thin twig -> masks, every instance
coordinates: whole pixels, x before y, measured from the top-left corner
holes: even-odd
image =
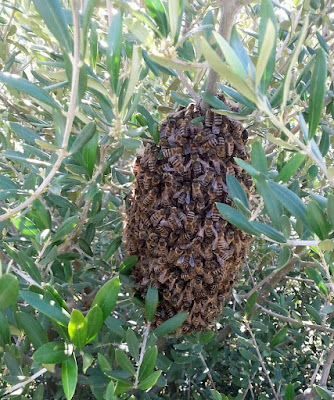
[[[46,368],[43,368],[30,377],[28,379],[13,386],[12,386],[6,390],[5,394],[9,394],[14,392],[19,389],[25,386],[30,383],[43,374],[48,371]]]
[[[146,346],[149,334],[151,322],[148,322],[145,328],[143,342],[141,348],[141,350],[138,365],[136,373],[134,387],[137,388],[139,381],[139,375],[140,369],[144,356],[146,350]]]
[[[183,72],[178,71],[178,76],[183,85],[188,91],[189,93],[195,101],[197,104],[200,100],[200,97],[195,91],[191,85],[188,81],[186,77]]]
[[[58,153],[58,158],[48,175],[32,195],[22,203],[13,209],[4,214],[0,215],[0,222],[5,220],[16,214],[30,205],[39,197],[48,186],[58,171],[67,153],[67,147],[74,119],[77,105],[78,86],[79,80],[79,74],[81,66],[80,57],[80,28],[78,4],[77,0],[72,1],[73,26],[74,38],[74,55],[72,59],[72,68],[73,72],[72,75],[71,94],[66,123],[61,148]]]
[[[197,354],[200,356],[199,357],[202,362],[203,366],[204,364],[205,369],[204,373],[207,373],[209,379],[211,384],[212,388],[216,390],[215,384],[213,379],[209,368],[201,352]]]

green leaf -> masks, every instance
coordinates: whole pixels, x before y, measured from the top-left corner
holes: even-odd
[[[230,196],[232,199],[237,198],[243,203],[245,207],[249,209],[249,205],[248,201],[247,196],[239,181],[233,176],[227,173],[226,176],[226,181],[229,191]]]
[[[38,349],[35,352],[32,357],[35,361],[41,364],[54,364],[61,363],[71,356],[73,351],[73,345],[68,345],[63,342],[51,342],[43,345]]]
[[[286,243],[286,239],[280,232],[273,228],[269,225],[262,223],[258,221],[251,221],[250,223],[254,229],[255,228],[258,232],[260,232],[267,236],[267,237],[280,243]]]
[[[108,317],[114,308],[116,304],[118,298],[119,288],[120,284],[119,277],[115,277],[103,285],[99,290],[96,295],[92,304],[92,308],[96,303],[102,309],[104,321]]]
[[[255,291],[248,299],[245,306],[245,317],[247,318],[248,316],[252,311],[257,301],[258,297],[258,291]]]
[[[111,380],[108,385],[106,391],[106,400],[116,400],[116,397],[114,396],[115,388],[113,381]]]
[[[256,361],[254,362],[259,362],[259,360],[257,356],[252,352],[242,347],[241,347],[238,349],[241,355],[247,360]]]
[[[311,227],[311,228],[321,240],[323,240],[327,238],[329,230],[329,227],[326,220],[323,212],[318,203],[314,200],[310,200],[306,208],[306,210],[307,218]]]
[[[33,292],[25,291],[20,291],[21,297],[29,304],[40,312],[46,315],[57,322],[61,325],[67,328],[70,318],[70,316],[66,310],[57,305],[56,305],[54,301],[44,299],[42,295]]]
[[[96,131],[96,126],[94,122],[91,122],[87,124],[76,138],[74,142],[71,147],[69,154],[73,154],[82,149],[85,144],[89,142],[94,135]]]
[[[260,172],[257,170],[252,166],[243,160],[239,158],[235,157],[234,158],[235,162],[242,167],[245,171],[249,173],[252,177],[257,178],[260,176]]]
[[[128,84],[122,108],[126,107],[130,99],[135,91],[135,88],[138,82],[140,72],[141,68],[141,53],[138,46],[136,45],[135,45],[133,46],[132,57],[131,71],[130,74]]]
[[[181,27],[182,20],[183,2],[182,0],[168,0],[168,11],[169,23],[171,35],[173,41],[173,45],[175,45],[178,39]]]
[[[72,42],[68,27],[66,23],[65,18],[61,4],[59,0],[33,0],[34,5],[37,11],[44,21],[46,25],[50,31],[55,37],[58,41],[59,45],[65,49],[67,53],[71,54],[72,50]]]
[[[86,372],[90,366],[91,366],[94,360],[94,358],[92,354],[88,353],[84,353],[82,356],[83,361],[83,365],[82,370],[83,368],[83,373],[86,374]]]
[[[216,203],[216,205],[219,211],[224,218],[233,225],[242,230],[253,235],[258,235],[258,231],[252,227],[251,223],[248,220],[245,216],[245,215],[238,211],[234,209],[234,208],[222,203]]]
[[[225,58],[231,69],[238,77],[242,79],[246,78],[247,75],[242,63],[237,55],[227,42],[219,33],[213,31],[213,35],[216,41],[220,47],[225,57]]]
[[[175,330],[181,326],[186,319],[188,315],[188,313],[186,312],[182,312],[165,321],[154,330],[154,334],[158,337],[166,335],[175,331]]]
[[[286,328],[281,329],[272,339],[270,343],[270,345],[272,348],[278,345],[284,341],[288,331],[288,327],[284,327]]]
[[[275,67],[276,44],[277,38],[277,21],[272,4],[269,0],[265,0],[261,2],[260,14],[261,18],[259,28],[259,56],[256,68],[256,88],[261,79],[261,92],[266,93],[270,84]]]
[[[125,147],[131,150],[135,150],[142,146],[142,140],[130,138],[120,138],[119,141],[119,143],[123,145]]]
[[[126,342],[129,349],[129,351],[131,355],[135,360],[137,363],[139,359],[139,350],[140,344],[138,339],[134,331],[130,328],[128,328],[126,332]]]
[[[134,375],[136,371],[132,363],[124,352],[120,349],[116,349],[115,354],[115,355],[117,362],[121,368],[125,371],[131,373],[129,374]]]
[[[133,384],[129,382],[126,382],[118,380],[116,386],[114,393],[114,395],[119,395],[125,393],[129,391],[133,388]]]
[[[262,179],[262,177],[260,177],[257,184],[263,198],[265,205],[265,207],[275,228],[278,229],[280,228],[280,219],[283,213],[283,208],[281,204],[276,198],[273,193],[270,189],[268,185],[268,181],[266,179]]]
[[[83,158],[84,162],[84,166],[86,169],[90,177],[92,177],[93,172],[95,163],[98,145],[98,132],[95,132],[95,133],[88,143],[83,146],[82,153]]]
[[[57,230],[52,239],[53,242],[57,242],[58,240],[65,239],[65,235],[69,234],[74,229],[78,222],[79,218],[78,216],[73,216],[64,220],[60,226]]]
[[[108,360],[105,356],[100,353],[99,352],[97,356],[98,358],[98,363],[100,367],[102,372],[105,373],[108,371],[110,371],[112,368],[109,361]]]
[[[48,342],[48,340],[46,332],[38,321],[34,315],[23,312],[17,312],[16,315],[20,326],[23,328],[24,332],[33,345],[35,349],[37,349]]]
[[[7,318],[1,310],[0,312],[0,346],[3,347],[7,344],[9,345],[11,342],[11,337],[9,325]]]
[[[285,400],[294,400],[294,387],[292,383],[289,383],[287,386],[285,393]]]
[[[158,346],[154,346],[146,350],[139,372],[139,380],[141,381],[145,379],[149,376],[150,376],[154,369],[158,352],[157,347]]]
[[[218,391],[214,389],[210,389],[211,394],[214,400],[223,400],[222,397],[222,396]]]
[[[103,313],[100,307],[96,304],[90,309],[85,318],[86,319],[87,327],[87,334],[86,343],[88,343],[94,339],[96,337],[100,330],[103,324]]]
[[[35,140],[41,140],[41,136],[30,129],[18,123],[14,122],[10,122],[10,124],[9,124],[11,128],[20,139],[22,139],[27,143],[32,144],[30,145],[35,145]]]
[[[224,64],[216,53],[211,47],[205,39],[202,36],[200,39],[201,50],[211,68],[220,75],[221,78],[227,81],[238,91],[248,99],[256,104],[256,98],[253,90],[249,87],[247,83],[231,70],[228,66]]]
[[[86,343],[87,333],[87,321],[86,321],[84,316],[83,315],[79,310],[73,309],[71,314],[70,321],[68,325],[68,331],[70,338],[71,339],[73,343],[79,351],[82,350]]]
[[[238,55],[239,59],[242,63],[245,70],[253,79],[254,75],[254,70],[255,72],[254,66],[248,54],[243,45],[243,44],[238,35],[236,25],[234,25],[231,32],[230,42],[230,46],[234,49],[235,53]]]
[[[164,37],[167,37],[168,33],[168,26],[165,8],[160,0],[144,0],[146,6],[151,16],[154,20],[159,28],[159,30]]]
[[[109,29],[108,34],[108,50],[107,65],[107,69],[110,75],[110,80],[113,92],[116,94],[117,90],[119,76],[119,72],[121,60],[122,38],[122,14],[119,9],[113,16]]]
[[[307,228],[309,226],[308,221],[306,215],[306,206],[298,196],[293,192],[284,186],[271,181],[270,180],[269,186],[275,196],[288,211],[297,218],[301,220]]]
[[[279,269],[284,267],[288,262],[291,256],[291,251],[289,247],[282,247],[280,250],[277,264],[277,268]]]
[[[78,376],[78,369],[76,359],[74,354],[73,354],[69,357],[62,363],[61,372],[62,384],[65,395],[67,400],[71,400],[74,395],[77,384]]]
[[[204,92],[200,94],[205,102],[206,102],[213,107],[219,110],[223,110],[230,111],[228,107],[220,100],[217,97],[212,94],[208,92]],[[202,117],[197,117],[200,118]]]
[[[106,252],[104,255],[103,259],[105,260],[109,260],[110,256],[111,257],[121,244],[122,242],[122,237],[120,236],[112,240],[111,243]]]
[[[267,175],[268,174],[267,161],[266,155],[264,150],[260,142],[256,141],[252,146],[251,159],[251,164],[257,171],[261,172],[265,175]]]
[[[322,318],[319,313],[314,307],[309,304],[307,304],[306,303],[305,308],[308,313],[317,324],[321,325],[322,323]]]
[[[320,291],[327,295],[328,293],[327,287],[326,287],[322,277],[318,271],[314,268],[307,266],[306,268],[306,272],[309,278],[313,280]]]
[[[30,238],[35,238],[38,233],[38,230],[37,230],[35,225],[31,220],[24,216],[20,215],[19,216],[13,217],[11,219],[12,224],[14,225],[16,229],[22,233],[24,235]]]
[[[309,123],[309,140],[314,136],[322,114],[325,94],[327,73],[326,56],[325,52],[321,47],[317,51],[315,66],[312,74],[310,90],[309,109],[309,115],[308,119]]]
[[[334,194],[330,193],[327,198],[327,213],[328,217],[333,229],[334,229]]]
[[[305,156],[299,153],[298,153],[287,162],[283,167],[275,179],[276,182],[282,181],[283,182],[287,182],[294,174],[305,160]]]
[[[14,275],[8,274],[6,274],[0,277],[0,309],[3,309],[16,303],[16,300],[19,294],[19,284],[17,279]]]
[[[150,286],[149,285],[145,299],[145,308],[146,318],[149,323],[153,320],[158,304],[159,300],[159,297],[157,289]]]
[[[320,397],[323,400],[329,400],[333,399],[333,392],[332,392],[325,388],[319,387],[321,386],[316,385],[315,388],[317,393]]]
[[[30,211],[28,215],[35,223],[39,230],[47,229],[51,229],[51,216],[50,212],[46,209],[43,203],[38,199],[36,199],[32,204]]]
[[[156,384],[157,381],[160,376],[162,371],[160,370],[156,371],[155,371],[149,376],[145,379],[140,381],[138,387],[138,389],[142,390],[146,390],[149,389]]]

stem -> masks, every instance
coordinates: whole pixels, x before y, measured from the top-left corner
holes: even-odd
[[[145,328],[143,341],[137,369],[135,379],[134,387],[137,388],[139,381],[139,373],[140,369],[144,356],[146,350],[146,346],[149,333],[150,329],[151,322],[148,322]]]
[[[201,358],[202,363],[206,369],[204,372],[204,373],[207,372],[212,388],[216,390],[215,384],[213,379],[209,368],[206,362],[202,353],[198,353],[200,360]]]
[[[25,386],[33,381],[40,376],[44,374],[48,370],[45,368],[43,368],[36,373],[26,380],[13,386],[6,390],[5,394],[9,394]]]
[[[58,153],[58,158],[48,175],[41,184],[31,196],[18,206],[4,214],[0,216],[0,222],[5,220],[11,217],[30,205],[39,197],[48,186],[58,171],[67,153],[67,147],[74,119],[77,105],[78,86],[79,80],[79,74],[81,65],[80,60],[80,28],[78,4],[77,0],[72,1],[73,26],[74,38],[74,54],[72,60],[72,67],[73,71],[72,78],[70,103],[69,105],[65,129],[61,148]]]

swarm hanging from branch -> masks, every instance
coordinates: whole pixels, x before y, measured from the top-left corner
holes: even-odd
[[[160,138],[159,145],[148,145],[142,155],[137,158],[135,168],[135,184],[130,206],[127,210],[127,220],[125,235],[128,252],[138,256],[138,262],[132,272],[137,291],[144,297],[150,284],[159,290],[160,300],[154,323],[158,325],[175,314],[186,311],[190,314],[179,330],[179,334],[202,330],[209,326],[220,313],[224,302],[237,279],[240,264],[250,243],[250,237],[224,220],[216,207],[216,202],[233,205],[226,184],[226,173],[236,176],[248,195],[252,182],[250,176],[235,163],[234,156],[249,161],[249,155],[246,150],[247,132],[240,124],[214,112],[211,108],[204,110],[193,104],[169,115],[159,126]]]

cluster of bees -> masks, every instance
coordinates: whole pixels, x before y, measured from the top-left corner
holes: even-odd
[[[200,331],[208,327],[221,312],[223,303],[236,281],[240,264],[249,245],[250,237],[227,222],[221,215],[216,207],[215,202],[223,203],[234,206],[226,184],[226,173],[236,176],[248,195],[252,184],[251,177],[235,163],[234,156],[249,162],[249,155],[245,148],[248,136],[241,124],[213,112],[211,108],[205,111],[193,104],[170,115],[159,125],[160,138],[159,145],[148,145],[136,161],[134,172],[136,179],[130,205],[126,212],[127,220],[125,231],[126,244],[129,253],[138,256],[138,262],[131,272],[135,283],[136,289],[144,298],[150,284],[158,290],[160,299],[154,322],[156,326],[178,313],[186,311],[190,314],[177,333],[189,333],[193,331]]]

